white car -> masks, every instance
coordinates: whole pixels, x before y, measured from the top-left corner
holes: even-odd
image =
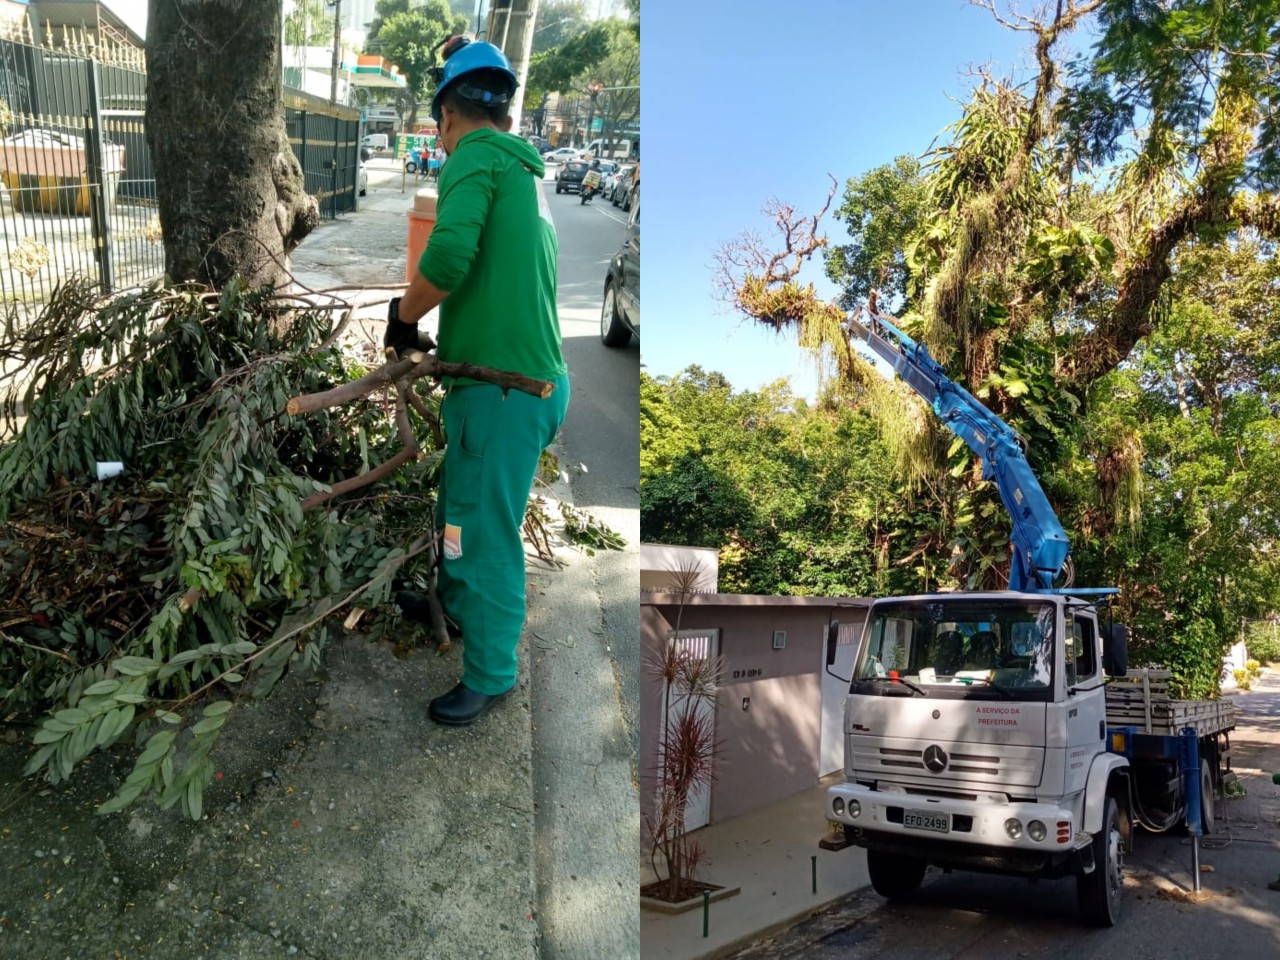
[[[554,163],[561,163],[571,160],[578,159],[580,152],[578,149],[565,147],[553,150],[543,154],[542,158],[545,162]]]
[[[615,196],[615,192],[623,176],[630,168],[615,164],[611,170],[603,177],[600,192],[602,199],[613,201]]]

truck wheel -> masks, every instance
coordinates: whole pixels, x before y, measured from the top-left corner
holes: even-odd
[[[1113,927],[1119,918],[1122,897],[1124,845],[1121,829],[1118,804],[1114,796],[1108,795],[1105,804],[1102,830],[1093,838],[1094,870],[1077,878],[1078,903],[1082,915],[1089,924],[1102,927]]]
[[[902,899],[914,893],[921,885],[927,864],[924,860],[914,857],[889,853],[873,849],[867,851],[867,861],[869,876],[873,887],[877,893],[891,900]]]
[[[1203,834],[1208,835],[1214,831],[1215,817],[1214,802],[1215,802],[1212,770],[1208,758],[1202,758],[1200,765],[1201,820]]]

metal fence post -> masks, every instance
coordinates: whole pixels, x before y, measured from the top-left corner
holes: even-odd
[[[308,112],[305,108],[299,112],[298,121],[300,136],[300,142],[298,156],[303,172],[303,192],[309,192],[307,188],[308,158],[307,138],[308,132]]]
[[[89,110],[86,114],[86,147],[89,184],[89,201],[91,228],[100,283],[105,294],[113,291],[114,283],[106,177],[99,63],[93,59],[85,61]]]

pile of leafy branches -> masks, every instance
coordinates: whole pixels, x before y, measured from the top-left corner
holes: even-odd
[[[64,284],[37,322],[21,329],[11,322],[0,345],[0,355],[23,390],[5,401],[9,441],[0,446],[0,716],[10,720],[49,713],[33,738],[39,747],[26,769],[55,783],[70,776],[77,761],[129,734],[144,748],[124,786],[99,812],[117,811],[148,791],[198,819],[202,792],[214,772],[209,756],[233,702],[204,695],[249,689],[265,696],[294,661],[318,667],[333,612],[350,605],[370,612],[361,629],[378,637],[392,620],[389,597],[393,582],[427,584],[433,543],[432,498],[439,461],[438,442],[382,481],[307,510],[336,481],[366,472],[402,448],[390,400],[377,394],[296,418],[285,411],[289,398],[324,391],[368,372],[337,345],[350,311],[301,305],[294,298],[233,283],[216,293],[198,287],[149,288],[98,301],[85,285]],[[414,381],[415,400],[398,414],[410,417],[414,435],[438,437],[438,397],[427,382]],[[97,463],[123,462],[120,475],[98,480]],[[183,735],[182,723],[201,702],[203,716]]]

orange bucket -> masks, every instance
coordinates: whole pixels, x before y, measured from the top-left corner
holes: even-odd
[[[411,282],[418,271],[418,264],[436,221],[436,207],[437,195],[434,189],[424,188],[416,192],[413,208],[408,211],[408,238],[406,276],[406,282]]]

